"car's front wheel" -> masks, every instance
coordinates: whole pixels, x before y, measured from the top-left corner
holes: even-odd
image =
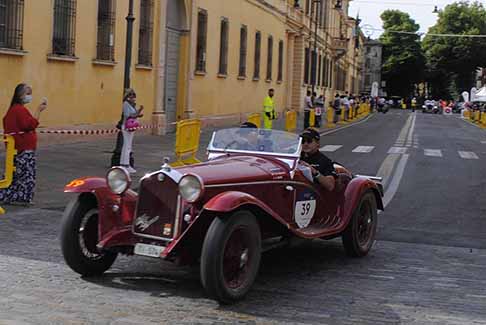
[[[261,257],[261,237],[259,225],[254,215],[248,211],[238,211],[229,216],[215,218],[209,228],[205,238],[202,250],[200,271],[202,284],[208,295],[222,303],[230,303],[242,299],[250,289],[254,282],[258,271]]]
[[[99,251],[96,245],[98,244],[98,224],[99,212],[96,201],[87,197],[82,194],[68,205],[65,211],[61,224],[61,247],[64,258],[69,267],[83,276],[94,276],[102,274],[111,267],[117,257],[117,253],[105,251]]]
[[[377,224],[377,216],[378,214],[375,196],[371,191],[367,191],[362,197],[358,206],[354,212],[350,221],[342,237],[344,247],[347,254],[352,257],[362,257],[368,254],[375,240]]]

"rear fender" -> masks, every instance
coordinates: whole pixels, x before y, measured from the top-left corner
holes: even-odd
[[[131,231],[131,227],[135,212],[136,203],[138,198],[137,193],[131,190],[126,191],[123,195],[114,194],[108,187],[105,178],[95,177],[87,177],[74,180],[65,186],[64,192],[69,193],[79,193],[78,201],[81,203],[88,198],[95,199],[99,210],[99,239],[98,248],[108,248],[116,246],[133,246],[133,237]]]
[[[378,210],[384,210],[380,189],[377,183],[368,178],[364,177],[357,177],[352,179],[346,188],[345,193],[344,207],[343,216],[345,221],[343,231],[351,219],[352,215],[358,206],[362,197],[366,191],[370,191],[374,194],[376,201]]]

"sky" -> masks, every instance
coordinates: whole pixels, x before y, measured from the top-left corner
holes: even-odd
[[[436,5],[439,10],[444,9],[446,5],[457,2],[453,0],[367,0],[352,0],[350,5],[349,14],[352,17],[356,17],[359,11],[360,20],[362,20],[361,25],[366,36],[369,36],[374,39],[378,38],[382,32],[380,31],[370,31],[364,27],[371,27],[375,29],[382,29],[382,22],[380,18],[381,13],[388,9],[397,9],[408,13],[420,26],[420,32],[427,32],[428,28],[434,25],[438,17],[437,14],[432,13]]]

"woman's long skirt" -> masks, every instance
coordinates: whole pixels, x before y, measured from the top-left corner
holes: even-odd
[[[7,204],[16,202],[23,203],[32,203],[34,195],[36,174],[36,159],[34,151],[23,151],[15,156],[14,164],[16,168],[14,172],[12,184],[8,188],[0,189],[0,203]]]

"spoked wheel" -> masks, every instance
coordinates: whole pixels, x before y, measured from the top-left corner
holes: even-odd
[[[98,239],[98,210],[96,203],[80,196],[71,202],[66,209],[62,220],[61,237],[61,246],[63,255],[66,262],[74,271],[84,276],[91,276],[100,275],[110,268],[118,255],[113,252],[99,251],[97,247]]]
[[[342,237],[345,250],[348,255],[354,257],[361,257],[367,255],[373,244],[375,239],[377,224],[377,206],[375,197],[372,192],[366,192],[362,197],[360,202],[357,208],[353,214],[352,218]]]
[[[261,238],[259,226],[254,215],[247,211],[238,211],[231,215],[223,218],[215,218],[207,232],[203,246],[201,258],[201,281],[208,294],[213,298],[223,303],[230,303],[238,300],[244,297],[250,289],[257,275],[261,257]]]

